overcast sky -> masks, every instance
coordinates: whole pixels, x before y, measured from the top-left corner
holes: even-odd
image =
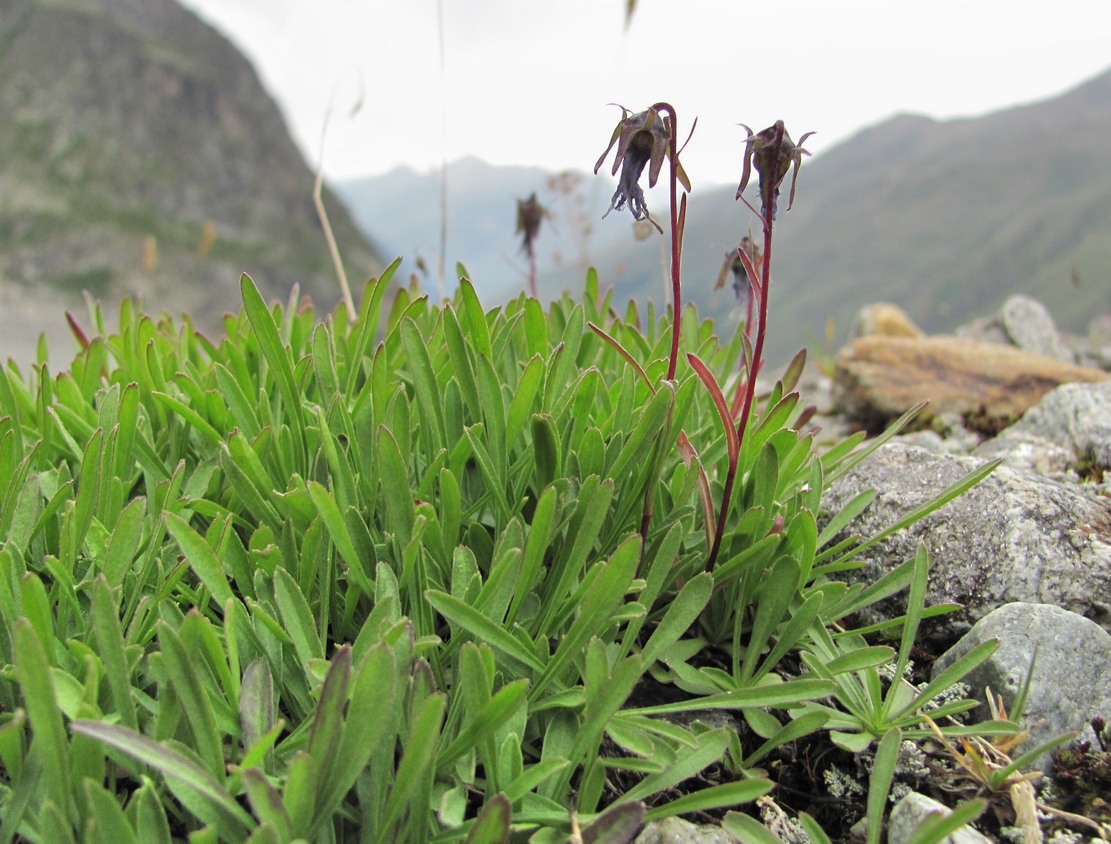
[[[758,130],[782,117],[793,136],[818,131],[806,146],[816,153],[898,112],[912,112],[939,118],[974,115],[1059,94],[1111,67],[1111,4],[1106,0],[777,0],[640,0],[630,27],[624,27],[624,0],[180,0],[225,33],[247,54],[281,107],[309,162],[316,165],[325,115],[334,104],[325,147],[325,171],[333,178],[378,174],[403,163],[422,170],[471,153],[497,164],[532,164],[554,169],[592,169],[621,112],[607,103],[621,103],[636,111],[663,99],[676,106],[684,136],[696,115],[699,127],[684,154],[684,166],[696,183],[736,181],[746,123]],[[438,9],[442,4],[442,63]]]

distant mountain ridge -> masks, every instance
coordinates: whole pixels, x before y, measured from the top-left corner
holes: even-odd
[[[1056,98],[975,118],[944,121],[900,114],[803,163],[794,208],[777,222],[771,296],[770,356],[780,360],[812,340],[822,341],[827,320],[832,320],[842,338],[855,312],[864,304],[885,299],[901,305],[928,331],[946,331],[972,317],[992,312],[1010,293],[1023,292],[1045,301],[1062,327],[1080,332],[1094,315],[1111,311],[1111,145],[1098,141],[1111,135],[1111,70]],[[684,252],[684,292],[705,314],[724,317],[733,305],[728,292],[710,290],[722,259],[722,244],[736,243],[749,227],[759,232],[758,220],[724,188],[690,195]],[[625,268],[614,288],[618,299],[662,296],[655,250],[625,246],[593,256],[603,281],[617,267]],[[822,127],[794,126],[795,134]]]
[[[457,261],[463,263],[485,300],[516,295],[527,283],[527,265],[516,229],[516,201],[535,193],[551,215],[542,224],[537,246],[541,276],[558,270],[582,278],[594,252],[626,237],[629,227],[600,224],[612,191],[606,179],[581,172],[551,173],[539,167],[495,166],[471,156],[447,164],[447,209],[446,290],[455,288],[454,268]],[[417,272],[427,290],[437,290],[436,272],[441,212],[441,180],[439,171],[420,173],[408,167],[398,167],[382,175],[341,181],[334,186],[357,222],[392,257],[402,256],[404,273]]]
[[[149,308],[190,312],[204,324],[213,325],[221,313],[238,307],[238,275],[248,271],[266,296],[286,298],[293,283],[325,307],[338,300],[338,288],[312,200],[313,176],[290,138],[282,116],[246,59],[220,34],[172,0],[6,0],[0,14],[0,198],[0,277],[4,284],[4,319],[37,297],[71,298],[86,290],[105,298],[141,292]],[[352,224],[344,208],[329,194],[331,220],[356,285],[383,265],[373,246]]]
[[[1064,328],[1081,332],[1090,316],[1111,310],[1111,145],[1100,140],[1111,136],[1111,70],[1057,98],[976,118],[940,122],[922,116],[898,115],[803,163],[795,205],[777,224],[771,296],[770,357],[782,361],[801,345],[823,344],[828,320],[842,339],[856,310],[879,299],[899,303],[928,331],[945,331],[974,316],[990,313],[1011,293],[1023,292],[1044,300]],[[485,295],[516,295],[524,282],[504,256],[487,262],[488,253],[515,255],[512,200],[543,184],[548,175],[536,169],[495,167],[471,160],[449,164],[449,266],[462,259]],[[601,283],[614,286],[616,301],[664,299],[665,241],[654,234],[643,243],[631,237],[631,217],[617,211],[602,221],[613,183],[603,175],[580,174],[581,211],[593,229],[585,245],[587,262],[598,269]],[[685,298],[698,304],[701,313],[728,322],[736,319],[732,289],[712,290],[725,254],[750,228],[759,234],[759,222],[727,188],[696,190],[690,195],[683,257]],[[338,185],[361,225],[396,252],[410,256],[419,230],[426,256],[435,255],[439,200],[436,174],[395,173]],[[583,262],[541,261],[540,288],[548,297],[582,288]],[[648,203],[663,224],[666,199],[656,191]],[[540,248],[550,248],[553,231],[541,228]],[[795,135],[821,126],[788,126]]]

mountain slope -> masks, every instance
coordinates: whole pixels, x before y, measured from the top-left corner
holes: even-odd
[[[780,360],[799,346],[823,336],[827,318],[843,333],[857,308],[869,302],[886,299],[904,306],[923,327],[935,331],[950,329],[972,315],[987,313],[1011,292],[1024,292],[1044,300],[1064,327],[1081,331],[1092,314],[1111,310],[1111,147],[1100,140],[1111,135],[1111,71],[1055,99],[971,119],[937,122],[923,117],[899,116],[866,131],[803,165],[794,210],[779,215],[773,267],[771,357]],[[723,316],[733,307],[729,292],[711,290],[726,245],[735,244],[749,226],[759,231],[757,218],[733,200],[733,189],[691,194],[684,252],[685,293],[703,312]],[[658,251],[645,243],[597,253],[593,257],[604,281],[614,278],[617,297],[662,298]],[[570,276],[553,278],[555,286],[572,284]],[[795,126],[795,134],[817,127]]]
[[[150,307],[176,312],[186,310],[211,327],[222,312],[238,306],[238,275],[248,271],[266,295],[286,297],[295,282],[325,307],[336,302],[338,290],[311,199],[313,177],[290,138],[278,109],[248,63],[224,37],[171,0],[6,0],[0,20],[0,168],[0,272],[9,306],[42,295],[65,298],[85,290],[103,298],[141,292]],[[333,224],[355,283],[381,266],[379,257],[333,197],[329,204]]]
[[[593,250],[614,242],[614,228],[598,224],[612,192],[606,180],[581,173],[551,174],[541,168],[493,166],[474,157],[466,157],[447,164],[447,290],[454,289],[454,263],[462,262],[485,298],[515,295],[527,284],[527,265],[516,230],[516,201],[535,193],[551,215],[542,225],[537,245],[537,260],[542,272],[562,268],[581,281]],[[399,167],[383,175],[337,182],[336,189],[364,231],[371,232],[389,256],[403,256],[403,275],[416,270],[418,257],[424,262],[428,277],[423,281],[427,289],[435,291],[440,220],[440,172],[419,173],[407,167]]]

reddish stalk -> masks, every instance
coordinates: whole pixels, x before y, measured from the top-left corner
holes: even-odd
[[[651,107],[657,112],[666,111],[669,116],[668,127],[671,152],[669,156],[671,245],[671,275],[673,318],[672,340],[667,379],[672,380],[676,373],[679,346],[681,301],[680,248],[679,214],[678,209],[678,166],[677,121],[675,110],[669,103],[660,102]]]

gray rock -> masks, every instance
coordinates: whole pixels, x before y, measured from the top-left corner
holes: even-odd
[[[1003,458],[1004,465],[1018,472],[1042,476],[1065,483],[1076,483],[1080,480],[1073,468],[1076,464],[1076,457],[1073,451],[1044,438],[1007,429],[997,437],[983,443],[972,452],[975,456],[985,459]]]
[[[736,839],[719,827],[696,825],[677,817],[671,817],[649,823],[635,840],[634,844],[736,844]]]
[[[950,810],[936,800],[916,792],[910,792],[898,802],[892,810],[888,821],[887,838],[888,844],[906,844],[917,829],[929,816],[939,813],[944,816],[951,814]],[[972,828],[964,826],[943,840],[947,844],[987,844],[992,840]]]
[[[955,333],[961,337],[1011,345],[1029,352],[1050,356],[1071,363],[1076,361],[1076,356],[1062,338],[1049,312],[1041,302],[1024,295],[1014,295],[1009,297],[994,315],[976,319],[958,328]]]
[[[1020,723],[1030,731],[1030,737],[1016,752],[1022,753],[1062,734],[1085,729],[1096,715],[1111,717],[1111,634],[1090,620],[1057,607],[1041,604],[1011,603],[994,610],[979,621],[957,644],[938,659],[933,669],[935,675],[982,642],[998,638],[1000,645],[991,657],[965,677],[975,699],[985,700],[985,687],[1001,697],[1009,711],[1033,664],[1026,704]],[[1043,754],[1035,765],[1045,772],[1052,761],[1049,754]]]
[[[1003,466],[977,486],[934,513],[866,550],[859,558],[865,568],[844,576],[871,582],[914,556],[919,544],[924,543],[932,558],[928,603],[954,602],[964,606],[960,611],[934,619],[922,628],[925,636],[953,640],[992,609],[1016,601],[1053,604],[1111,625],[1111,501],[1083,494],[1077,487],[1015,471]],[[822,506],[835,513],[863,490],[879,490],[870,508],[848,527],[851,532],[868,539],[939,494],[982,463],[980,459],[929,453],[922,449],[894,442],[887,444],[829,487]],[[872,608],[869,620],[899,615],[906,604],[901,594]]]
[[[1003,432],[1000,436],[1038,437],[1072,450],[1078,462],[1088,463],[1111,469],[1111,382],[1065,384],[1047,393],[1039,403],[1026,412],[1020,420]]]
[[[979,317],[960,326],[954,331],[954,335],[961,338],[978,340],[1000,344],[1011,345],[1010,338],[1000,322],[997,315],[988,317]]]
[[[1075,357],[1061,337],[1049,312],[1042,303],[1030,297],[1022,295],[1013,295],[1005,301],[999,312],[999,321],[1013,345],[1031,352],[1048,355],[1069,362],[1075,362]]]

